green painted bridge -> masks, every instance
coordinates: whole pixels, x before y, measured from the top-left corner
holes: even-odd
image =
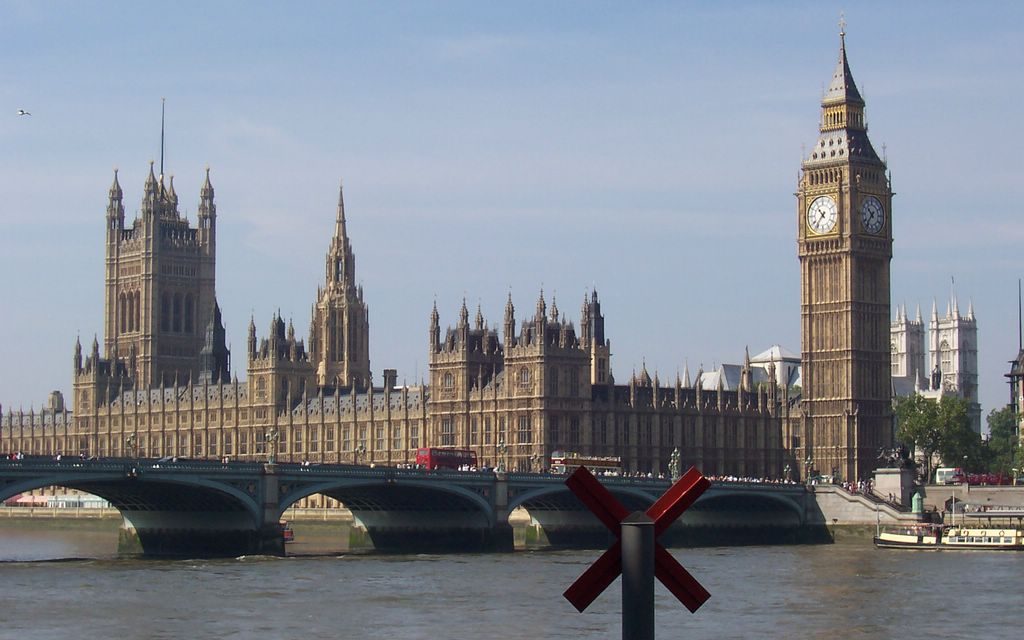
[[[440,471],[347,465],[312,465],[233,462],[118,459],[91,460],[38,458],[0,461],[0,501],[48,485],[76,489],[102,497],[119,510],[123,518],[122,549],[153,555],[226,556],[285,553],[279,522],[283,512],[300,499],[319,493],[343,502],[379,550],[428,552],[446,550],[512,550],[513,538],[509,516],[522,507],[555,547],[605,546],[609,534],[566,488],[564,476],[526,473]],[[814,497],[801,485],[729,482],[715,482],[667,535],[669,543],[767,543],[805,540],[816,522]],[[670,486],[666,480],[605,476],[601,481],[629,510],[644,510]]]

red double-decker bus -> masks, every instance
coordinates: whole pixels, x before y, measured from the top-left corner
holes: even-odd
[[[415,460],[416,464],[430,470],[439,469],[457,469],[477,466],[477,458],[475,452],[470,450],[447,448],[418,448]]]

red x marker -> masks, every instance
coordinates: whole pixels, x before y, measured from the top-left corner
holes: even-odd
[[[626,509],[586,468],[581,466],[565,482],[569,488],[617,538],[621,538],[621,521],[630,514]],[[654,521],[654,538],[661,534],[710,486],[710,482],[692,466],[680,479],[647,510],[646,514]],[[584,611],[622,572],[621,541],[617,541],[588,568],[563,594],[580,612]],[[700,583],[659,544],[655,541],[655,575],[662,583],[692,614],[711,596]]]

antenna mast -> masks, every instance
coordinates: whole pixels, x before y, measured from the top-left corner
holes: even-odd
[[[1019,351],[1024,350],[1024,343],[1022,331],[1022,321],[1021,286],[1021,280],[1019,277],[1018,282],[1018,329]]]

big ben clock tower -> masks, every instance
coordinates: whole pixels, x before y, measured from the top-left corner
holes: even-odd
[[[891,387],[889,322],[890,310],[890,263],[892,255],[891,188],[884,162],[877,155],[868,138],[864,114],[865,105],[851,74],[845,49],[845,34],[841,29],[838,65],[823,98],[819,139],[803,162],[797,197],[798,250],[801,270],[801,344],[802,350],[801,451],[806,474],[812,471],[836,474],[843,482],[866,478],[877,465],[879,448],[892,446]]]

